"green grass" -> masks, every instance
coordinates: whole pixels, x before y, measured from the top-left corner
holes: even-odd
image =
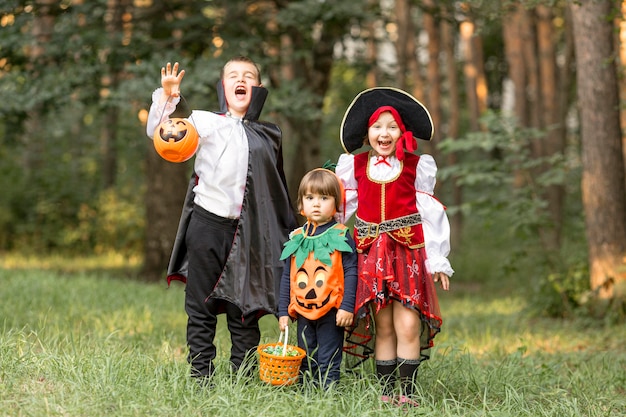
[[[22,269],[4,264],[0,272],[0,416],[9,416],[305,416],[379,416],[390,415],[447,416],[622,416],[626,414],[626,326],[610,326],[585,320],[567,321],[525,317],[526,297],[505,286],[499,291],[482,292],[479,285],[461,281],[440,299],[444,322],[443,332],[437,337],[432,359],[422,366],[418,383],[420,407],[406,412],[381,405],[370,365],[359,375],[344,374],[339,388],[329,392],[293,387],[271,387],[257,379],[228,374],[227,360],[229,348],[228,335],[223,322],[219,322],[218,371],[213,389],[199,388],[188,376],[185,340],[184,290],[182,285],[146,284],[97,272],[58,272],[42,269]],[[277,340],[277,322],[272,316],[262,319],[262,342]]]

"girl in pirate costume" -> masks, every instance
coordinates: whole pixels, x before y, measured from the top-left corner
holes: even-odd
[[[373,88],[362,92],[355,98],[344,115],[341,127],[341,141],[346,153],[339,157],[336,172],[345,187],[346,197],[342,222],[346,222],[355,213],[355,239],[358,255],[359,275],[355,307],[356,317],[361,319],[368,314],[370,305],[373,307],[376,333],[375,346],[376,369],[383,388],[381,400],[396,404],[418,405],[413,399],[413,385],[419,364],[429,357],[429,350],[442,323],[435,286],[438,280],[445,291],[449,289],[449,278],[454,272],[447,258],[449,251],[449,224],[444,207],[433,195],[437,168],[434,159],[429,155],[415,156],[416,139],[431,140],[433,132],[432,120],[426,108],[417,100],[403,91],[392,88]],[[396,373],[400,375],[401,396],[394,396]],[[371,150],[355,155],[350,153],[369,143]]]

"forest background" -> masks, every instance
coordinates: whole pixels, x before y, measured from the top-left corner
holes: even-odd
[[[339,128],[344,111],[357,93],[372,86],[394,86],[412,93],[429,108],[436,128],[432,143],[420,142],[420,152],[434,154],[439,166],[437,197],[447,205],[452,225],[455,283],[470,285],[504,277],[524,282],[536,313],[558,317],[582,314],[614,321],[624,320],[626,260],[625,98],[626,26],[620,1],[505,1],[363,0],[341,1],[307,0],[201,0],[167,1],[135,0],[3,0],[0,15],[0,253],[5,269],[24,263],[61,269],[86,268],[85,258],[100,258],[138,280],[163,281],[192,163],[172,164],[159,158],[144,130],[152,91],[159,86],[161,66],[177,60],[187,72],[181,90],[190,108],[217,109],[215,87],[222,64],[233,55],[248,55],[261,64],[264,84],[271,91],[261,118],[279,124],[283,131],[286,173],[292,194],[305,171],[337,159],[341,151]]]

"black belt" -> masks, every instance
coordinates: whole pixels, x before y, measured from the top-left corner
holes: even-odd
[[[420,212],[398,218],[384,221],[380,223],[370,223],[363,220],[358,217],[355,217],[355,224],[354,226],[357,231],[359,238],[376,237],[381,233],[384,233],[403,228],[417,225],[422,223]]]

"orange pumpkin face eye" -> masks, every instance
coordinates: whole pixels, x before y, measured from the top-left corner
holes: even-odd
[[[323,287],[325,284],[326,280],[328,276],[328,273],[324,268],[318,267],[315,273],[315,286],[319,288]]]
[[[296,278],[296,284],[300,289],[304,289],[307,287],[308,283],[308,276],[306,272],[307,271],[301,270],[297,273]]]

